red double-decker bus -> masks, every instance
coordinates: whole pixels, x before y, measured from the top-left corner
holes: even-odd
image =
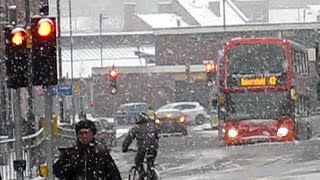
[[[224,50],[223,67],[221,71],[222,84],[220,98],[219,119],[223,119],[223,126],[220,135],[223,138],[226,145],[262,142],[276,142],[293,141],[294,139],[311,138],[311,129],[309,123],[303,120],[309,116],[316,106],[316,76],[312,76],[310,72],[308,63],[307,50],[304,46],[285,38],[237,38],[229,40],[225,45]]]

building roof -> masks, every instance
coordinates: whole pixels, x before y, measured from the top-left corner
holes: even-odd
[[[222,0],[177,0],[186,11],[198,22],[200,26],[209,26],[222,25],[223,23],[223,15],[219,16],[215,15],[209,7],[209,2],[217,1],[220,2],[220,6],[221,12],[223,11],[223,7],[222,5],[224,1]],[[248,19],[242,11],[230,0],[226,0],[225,3],[226,24],[244,24]]]
[[[148,24],[153,28],[165,28],[176,27],[180,27],[178,26],[185,27],[189,25],[184,21],[182,20],[180,16],[178,16],[175,14],[164,13],[162,14],[138,14],[138,17],[144,21]]]
[[[307,8],[309,4],[310,5],[320,5],[320,1],[318,0],[269,0],[269,9],[292,9],[303,8]]]
[[[216,24],[220,22],[221,22],[219,17],[218,17],[208,8],[209,4],[209,0],[177,0],[186,11],[202,26],[218,25]]]
[[[91,49],[73,49],[73,54],[72,52],[73,58],[71,65],[71,49],[62,49],[62,76],[71,77],[71,66],[73,63],[73,78],[87,77],[92,75],[92,67],[101,67],[101,63],[105,67],[110,67],[114,65],[117,67],[138,66],[143,66],[147,65],[147,61],[143,58],[139,58],[134,52],[139,50],[137,47],[106,47],[102,49],[103,53],[102,55],[103,59],[103,64],[101,61],[101,49],[97,48]],[[139,51],[147,54],[154,55],[155,53],[155,48],[151,46],[146,46],[141,48],[140,46]]]

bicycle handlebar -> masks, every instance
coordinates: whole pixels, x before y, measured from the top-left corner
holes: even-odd
[[[131,148],[130,148],[129,147],[128,152],[137,152],[139,150]]]

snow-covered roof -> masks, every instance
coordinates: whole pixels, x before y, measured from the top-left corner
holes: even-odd
[[[144,21],[148,24],[153,28],[165,28],[176,27],[180,27],[178,26],[184,27],[188,26],[188,24],[182,20],[180,16],[178,16],[175,14],[169,14],[166,13],[162,14],[138,14],[138,17]]]
[[[73,49],[73,62],[71,65],[71,53],[70,49],[62,49],[62,75],[66,77],[71,77],[71,66],[73,63],[73,78],[86,77],[91,76],[93,67],[101,67],[101,49],[97,48],[92,49]],[[137,47],[106,47],[102,49],[103,53],[102,55],[103,61],[103,67],[110,67],[114,65],[118,67],[135,66],[144,66],[148,64],[144,58],[139,58],[135,53],[138,49]],[[155,48],[150,46],[140,47],[139,51],[148,54],[155,55]]]
[[[72,17],[72,30],[76,32],[99,32],[99,28],[100,24],[99,20],[99,16],[95,15],[91,15],[93,16],[76,16]],[[122,30],[123,26],[123,17],[117,16],[109,16],[106,18],[104,18],[101,24],[103,33],[105,31],[110,31],[117,32]],[[70,18],[68,17],[61,17],[61,32],[64,33],[69,32],[70,28]]]
[[[249,21],[248,17],[234,4],[232,0],[227,0],[225,1],[226,3],[226,13],[228,16],[230,12],[231,13],[230,11],[232,11],[237,14],[237,17],[235,17],[236,18],[238,17],[239,19],[240,17],[243,21],[244,22],[238,24],[241,24],[246,22]],[[223,0],[219,0],[221,1]],[[226,17],[228,17],[227,15]],[[230,16],[229,17],[230,19]]]
[[[269,0],[269,9],[294,9],[307,8],[309,4],[310,5],[319,5],[320,3],[320,1],[318,0]]]
[[[220,2],[220,9],[222,13],[223,9],[223,0],[177,0],[181,5],[200,25],[201,26],[209,26],[222,25],[223,23],[223,15],[219,16],[215,15],[209,7],[209,2]],[[248,19],[242,11],[230,0],[225,0],[225,5],[226,23],[230,25],[231,24],[244,24]]]
[[[209,4],[209,0],[177,0],[181,5],[181,6],[185,8],[187,12],[189,12],[192,17],[202,26],[218,25],[217,24],[217,22],[221,22],[219,17],[218,17],[208,8]]]

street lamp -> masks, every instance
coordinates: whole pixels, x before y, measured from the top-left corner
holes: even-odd
[[[109,19],[106,17],[102,15],[104,14],[100,13],[99,16],[99,23],[100,37],[100,55],[101,63],[101,67],[103,67],[103,49],[102,45],[103,47],[102,32],[102,20],[105,19]]]

